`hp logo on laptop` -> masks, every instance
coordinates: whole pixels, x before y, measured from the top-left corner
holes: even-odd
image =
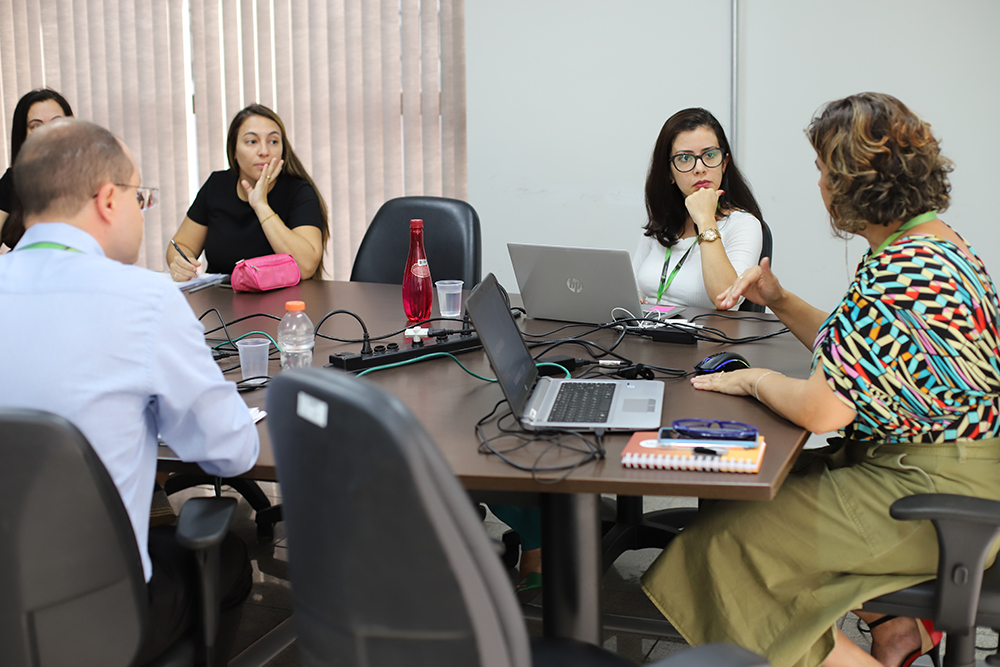
[[[582,292],[584,286],[582,281],[576,278],[571,277],[567,280],[566,284],[568,288],[571,292],[578,293]]]

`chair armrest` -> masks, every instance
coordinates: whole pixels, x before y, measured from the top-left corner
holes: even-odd
[[[179,516],[176,535],[179,544],[194,551],[202,550],[221,544],[230,526],[237,504],[235,498],[210,497],[190,498],[183,506]]]
[[[985,563],[990,547],[1000,533],[1000,502],[979,498],[945,494],[918,494],[897,500],[890,508],[890,516],[900,520],[930,520],[937,533],[939,556],[936,588],[934,621],[937,629],[956,634],[966,634],[974,627]]]
[[[216,640],[219,628],[220,598],[219,584],[220,578],[220,547],[229,529],[237,504],[235,498],[211,497],[190,498],[183,506],[179,515],[176,537],[180,545],[192,550],[196,560],[200,579],[202,630],[207,666],[215,667],[217,658],[215,650]]]
[[[1000,526],[1000,502],[982,498],[949,494],[917,494],[897,500],[890,508],[890,515],[899,520],[959,520],[964,522],[996,526]]]
[[[769,661],[753,652],[741,647],[730,644],[714,643],[682,650],[662,660],[652,664],[651,667],[770,667]]]

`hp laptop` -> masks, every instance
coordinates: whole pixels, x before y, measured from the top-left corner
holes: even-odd
[[[680,314],[682,307],[662,303],[658,306],[641,305],[629,254],[622,250],[583,248],[508,243],[508,248],[522,301],[529,317],[535,318],[596,324],[610,322],[630,316],[640,318],[650,311],[659,311],[658,319],[662,319]]]
[[[513,414],[525,428],[532,430],[559,428],[582,430],[656,430],[660,426],[664,387],[664,383],[657,380],[560,379],[540,376],[493,274],[488,274],[468,297],[466,308]],[[585,395],[581,398],[574,396],[577,391]]]

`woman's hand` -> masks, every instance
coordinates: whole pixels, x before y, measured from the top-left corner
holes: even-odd
[[[697,226],[699,231],[709,228],[714,228],[716,224],[716,216],[719,198],[725,191],[709,188],[700,188],[685,198],[685,205],[692,220]]]
[[[717,296],[721,309],[728,309],[735,306],[740,296],[744,296],[753,302],[770,308],[784,297],[785,293],[778,280],[770,269],[770,258],[763,258],[758,266],[751,267],[728,288]]]
[[[262,170],[260,178],[252,185],[246,180],[241,181],[242,187],[246,190],[248,202],[257,214],[259,219],[263,220],[261,214],[270,215],[270,208],[267,202],[267,195],[281,171],[284,161],[274,157]]]
[[[759,369],[753,368],[734,371],[698,375],[691,377],[691,383],[694,388],[700,390],[713,391],[730,395],[741,396],[751,395],[752,383],[767,369]]]
[[[202,265],[198,260],[186,261],[180,254],[175,252],[175,255],[170,264],[169,269],[172,279],[177,282],[183,282],[191,279],[197,276],[197,269]]]

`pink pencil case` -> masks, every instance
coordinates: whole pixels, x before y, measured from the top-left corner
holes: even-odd
[[[293,286],[299,283],[301,279],[301,274],[297,264],[290,254],[273,254],[239,261],[235,266],[231,278],[232,288],[237,291],[258,292]]]

